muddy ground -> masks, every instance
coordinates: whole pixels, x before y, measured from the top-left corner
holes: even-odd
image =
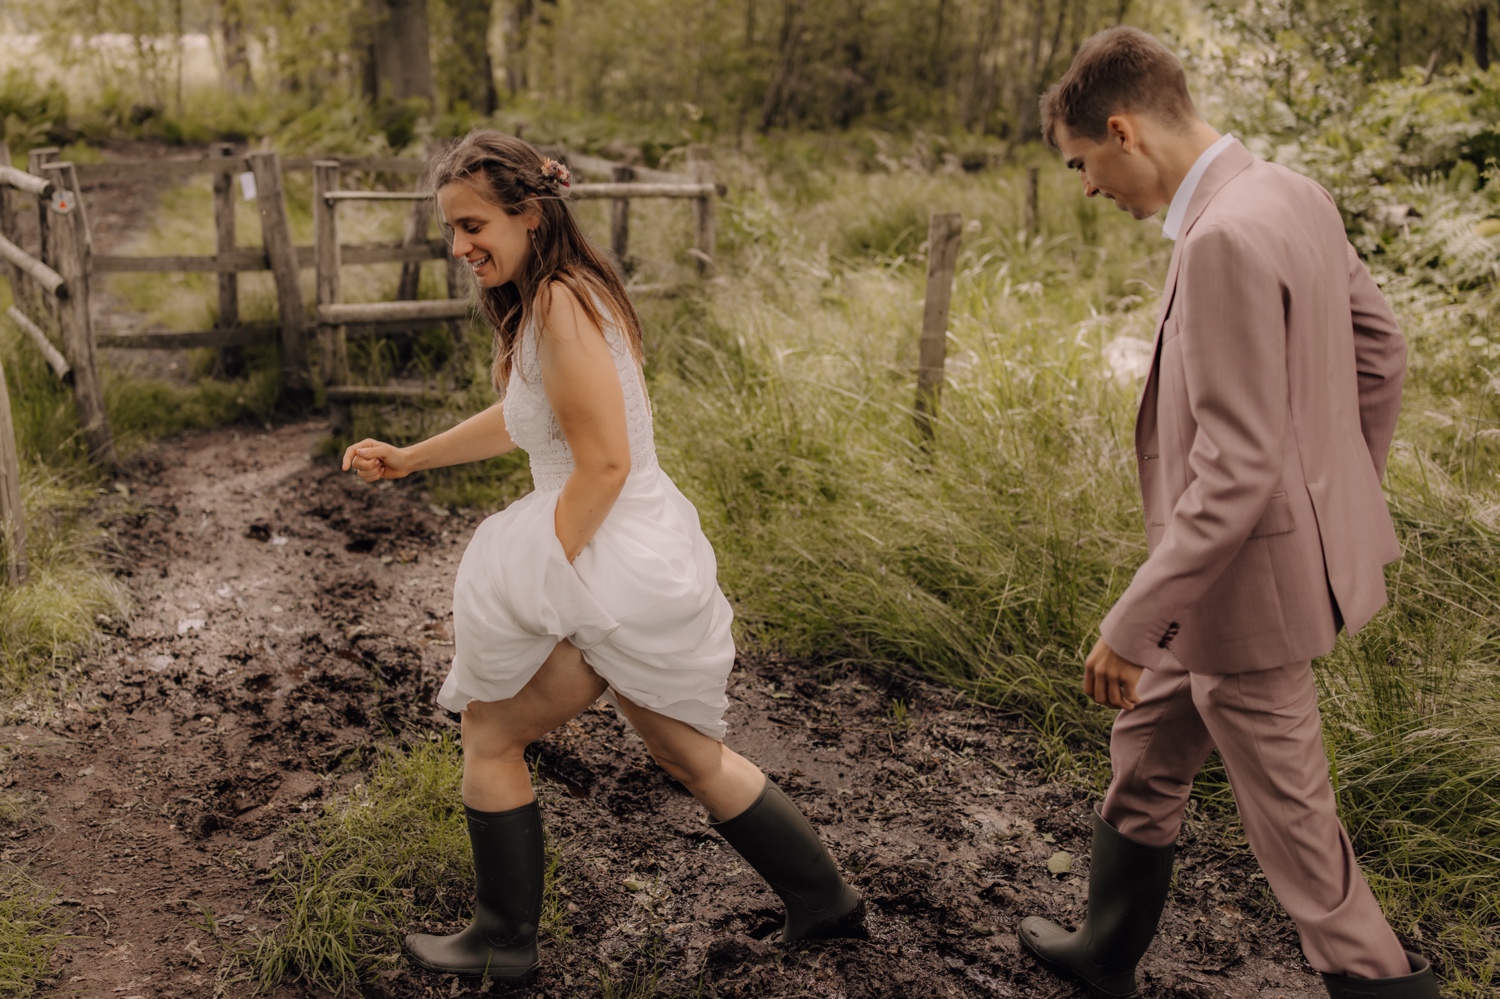
[[[451,654],[450,584],[461,551],[483,512],[432,507],[416,479],[371,488],[312,455],[326,427],[305,422],[272,430],[221,429],[154,445],[106,503],[136,610],[49,695],[12,706],[0,735],[3,794],[29,802],[29,816],[0,839],[3,856],[57,891],[73,935],[57,950],[44,995],[157,998],[250,994],[245,984],[215,984],[221,962],[275,924],[261,907],[266,875],[293,846],[291,828],[359,778],[370,745],[456,726],[432,701]],[[730,743],[769,771],[817,824],[870,903],[870,939],[783,949],[762,940],[776,922],[776,899],[707,828],[702,808],[656,769],[612,709],[599,705],[537,746],[548,832],[562,847],[572,929],[568,947],[545,946],[542,974],[521,996],[599,996],[600,976],[656,938],[657,994],[720,997],[1081,997],[1020,954],[1013,927],[1025,913],[1080,914],[1085,893],[1090,805],[1085,793],[1046,781],[1025,728],[943,691],[852,668],[828,670],[747,650],[731,682]],[[1145,997],[1311,999],[1324,993],[1298,952],[1294,932],[1243,849],[1209,824],[1190,821],[1183,840],[1176,886],[1161,935],[1142,965]],[[414,969],[403,960],[360,993],[380,997],[456,996],[504,991]],[[1046,863],[1060,849],[1075,858],[1072,873],[1052,875]],[[432,912],[458,911],[467,888],[457,884]],[[327,994],[286,982],[274,996]]]

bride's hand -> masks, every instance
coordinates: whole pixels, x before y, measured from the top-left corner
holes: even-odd
[[[349,446],[344,455],[342,465],[343,471],[354,470],[359,477],[368,482],[405,477],[413,470],[411,460],[407,450],[369,438]]]

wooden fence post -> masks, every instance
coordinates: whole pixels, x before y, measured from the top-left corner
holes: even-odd
[[[0,237],[16,242],[17,229],[16,192],[6,184],[0,183]],[[22,272],[19,266],[7,263],[3,272],[8,279],[15,304],[23,303],[25,291],[21,286]],[[4,138],[0,136],[0,165],[11,166],[10,151]]]
[[[921,436],[930,440],[933,436],[932,418],[936,413],[944,376],[949,311],[956,266],[956,260],[962,229],[962,216],[958,213],[934,213],[929,221],[927,278],[919,356],[918,382],[915,404],[915,420]]]
[[[235,199],[237,185],[233,173],[226,170],[214,174],[212,180],[216,234],[216,254],[222,264],[227,256],[234,253],[237,244]],[[236,272],[221,270],[217,276],[218,294],[218,307],[216,328],[227,329],[239,324],[238,276]],[[218,368],[229,377],[238,374],[243,367],[243,351],[240,347],[226,346],[218,349]],[[234,146],[229,143],[215,143],[210,148],[210,156],[225,159],[234,158]]]
[[[406,247],[415,246],[425,242],[429,225],[433,215],[434,205],[431,199],[415,200],[406,221],[401,246]],[[422,263],[418,261],[408,261],[402,263],[396,298],[403,301],[418,299]],[[421,191],[426,182],[425,177],[419,177],[414,190]]]
[[[74,393],[86,441],[94,457],[112,469],[118,466],[97,368],[90,310],[89,251],[76,174],[71,163],[54,163],[43,167],[43,174],[63,193],[67,208],[61,212],[49,206],[49,239],[55,260],[54,266],[66,283],[68,295],[56,303],[63,342],[72,368]]]
[[[340,263],[340,248],[337,228],[336,203],[327,199],[327,193],[340,189],[340,166],[337,161],[321,160],[314,163],[314,205],[317,306],[334,305],[341,302]],[[343,326],[319,324],[320,374],[324,386],[349,384],[346,332]],[[347,404],[329,401],[331,431],[336,437],[347,433],[350,425],[350,410]]]
[[[1034,240],[1039,234],[1040,221],[1039,216],[1039,169],[1035,166],[1027,167],[1026,176],[1025,228],[1026,237],[1028,241]]]
[[[46,263],[53,260],[49,243],[49,213],[45,198],[37,198],[38,246],[37,258]],[[38,176],[44,176],[44,168],[50,163],[57,161],[61,151],[56,147],[37,147],[28,152],[28,172]],[[33,313],[39,317],[45,314],[52,314],[52,307],[55,303],[49,296],[39,289],[32,288],[31,292]]]
[[[628,198],[619,198],[611,200],[610,213],[611,248],[622,274],[626,272],[628,251],[630,202]],[[611,181],[617,183],[629,183],[635,179],[635,171],[633,167],[624,164],[614,166],[611,171]]]
[[[281,325],[282,378],[287,400],[293,408],[304,408],[310,405],[312,381],[297,257],[291,233],[279,157],[273,150],[250,153],[246,159],[254,176],[264,245],[276,285]]]
[[[7,575],[10,585],[15,586],[25,583],[28,568],[24,516],[20,489],[19,462],[8,390],[3,365],[0,363],[0,540],[5,548]]]
[[[708,194],[694,200],[696,227],[696,243],[694,255],[698,263],[698,270],[701,277],[712,277],[715,269],[717,233],[714,194]],[[689,147],[688,154],[689,173],[696,183],[715,184],[714,166],[708,158],[708,151],[706,146],[696,144]]]

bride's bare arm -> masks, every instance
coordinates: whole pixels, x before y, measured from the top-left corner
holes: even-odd
[[[574,559],[599,529],[619,495],[632,466],[623,392],[616,366],[602,331],[590,320],[571,291],[561,284],[553,283],[545,336],[541,336],[539,353],[544,391],[573,456],[575,467],[561,491],[555,515],[555,531],[569,560]]]
[[[345,471],[352,469],[365,481],[400,478],[416,471],[488,459],[513,450],[516,446],[506,429],[502,405],[498,402],[452,428],[417,444],[402,448],[372,439],[366,439],[350,446],[345,453],[342,466]]]

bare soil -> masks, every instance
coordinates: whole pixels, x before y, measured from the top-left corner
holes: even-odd
[[[0,780],[31,812],[3,841],[3,856],[56,890],[72,921],[44,995],[158,998],[249,994],[249,985],[215,985],[220,962],[275,923],[260,907],[267,873],[292,846],[291,828],[359,778],[374,745],[456,726],[432,701],[451,654],[450,578],[481,512],[431,507],[418,480],[370,487],[311,456],[327,427],[310,421],[273,430],[219,429],[156,445],[105,505],[123,550],[136,611],[59,683],[60,696],[13,707],[0,741],[11,758]],[[828,668],[746,650],[731,682],[730,743],[773,775],[820,829],[870,904],[870,939],[782,948],[764,940],[778,920],[776,898],[708,828],[702,808],[651,763],[638,739],[602,704],[535,746],[548,833],[561,847],[572,937],[565,947],[546,945],[540,977],[516,996],[600,996],[600,970],[619,983],[637,970],[657,975],[656,994],[719,997],[1074,997],[1083,993],[1053,979],[1020,952],[1013,928],[1025,913],[1081,917],[1086,888],[1091,802],[1083,792],[1047,781],[1026,728],[942,690],[857,668]],[[1295,935],[1241,843],[1194,815],[1184,833],[1175,890],[1160,935],[1143,963],[1144,996],[1154,999],[1308,999],[1325,994],[1297,951]],[[370,997],[442,997],[505,992],[500,987],[423,972],[402,961],[359,992]],[[434,913],[461,913],[468,887],[457,883],[432,905]],[[1047,861],[1060,850],[1074,859],[1071,873],[1050,874]],[[276,997],[318,994],[291,982]]]

